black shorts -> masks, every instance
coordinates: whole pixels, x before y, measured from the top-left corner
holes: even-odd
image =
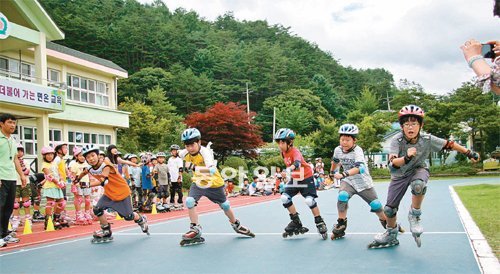
[[[99,200],[96,206],[96,207],[101,208],[104,210],[110,208],[117,212],[120,216],[125,217],[130,215],[134,213],[133,209],[132,208],[132,201],[130,196],[129,196],[124,199],[120,201],[114,201],[109,198],[105,195],[103,195]]]
[[[293,179],[285,185],[283,194],[287,194],[288,195],[292,198],[299,193],[304,197],[306,197],[310,196],[314,198],[318,198],[317,193],[313,180],[312,176],[301,181],[294,183]]]

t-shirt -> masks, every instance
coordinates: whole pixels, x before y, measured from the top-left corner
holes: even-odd
[[[60,177],[62,181],[66,182],[67,178],[65,162],[60,156],[56,156],[54,160],[54,161],[58,167]]]
[[[141,187],[141,183],[142,171],[141,167],[137,167],[129,166],[129,171],[131,178],[132,180],[133,178],[133,183],[135,187]]]
[[[362,174],[360,169],[360,173],[352,175],[342,179],[344,181],[353,187],[356,191],[360,192],[373,187],[373,181],[369,172],[369,170],[364,157],[364,153],[361,147],[356,146],[347,153],[342,150],[341,146],[336,147],[334,151],[333,158],[334,162],[339,161],[339,166],[341,166],[345,172],[359,165],[363,165],[364,172]]]
[[[186,154],[183,149],[179,154],[181,157],[185,154],[184,159],[187,163],[192,163],[195,167],[194,175],[191,180],[201,187],[207,187],[216,188],[220,187],[224,185],[224,181],[221,175],[214,164],[213,156],[213,152],[209,149],[202,146],[199,153],[195,154],[197,155]],[[215,167],[216,169],[213,175],[201,173],[196,167],[207,167],[205,168]],[[207,156],[208,162],[204,161]]]
[[[144,165],[141,167],[142,175],[141,179],[142,185],[142,189],[146,189],[149,190],[153,189],[153,185],[152,180],[150,167],[146,165]]]
[[[319,173],[324,172],[324,163],[322,162],[317,162],[315,168],[316,172],[318,172]]]
[[[18,157],[18,159],[20,163],[22,171],[25,176],[28,176],[30,172],[31,171],[27,168],[23,158],[22,157]],[[16,172],[17,177],[17,181],[16,185],[21,186],[22,184],[22,182],[19,175]]]
[[[258,184],[255,182],[253,182],[249,184],[249,189],[248,187],[249,192],[249,195],[253,195],[257,190],[256,185]]]
[[[17,174],[14,161],[14,157],[17,157],[17,143],[13,140],[12,134],[8,139],[0,130],[0,180],[8,180],[13,181],[17,180]]]
[[[427,160],[431,152],[439,152],[443,148],[447,141],[443,139],[434,136],[430,134],[422,133],[415,144],[409,143],[404,137],[402,132],[396,134],[391,141],[389,154],[394,154],[401,158],[407,154],[407,150],[412,147],[416,148],[417,152],[416,156],[413,157],[408,164],[405,164],[399,168],[390,168],[391,178],[399,178],[411,175],[417,168],[428,168]]]
[[[183,166],[183,162],[181,158],[179,157],[170,157],[167,162],[168,170],[169,175],[171,182],[178,182],[179,177],[180,173],[179,171]]]
[[[294,147],[291,147],[288,151],[284,152],[282,152],[282,156],[284,160],[286,167],[292,166],[296,160],[300,161],[300,165],[299,169],[295,169],[292,173],[292,178],[297,179],[295,180],[301,181],[314,175],[310,165],[305,161],[302,155],[298,149]]]
[[[168,168],[167,164],[163,163],[164,164],[158,164],[154,167],[154,171],[157,172],[158,176],[158,181],[160,185],[168,185]]]
[[[69,165],[69,171],[76,176],[78,176],[82,173],[84,169],[88,167],[88,164],[84,163],[80,163],[77,161],[72,161]],[[89,183],[89,177],[87,174],[80,179],[80,182]]]
[[[102,172],[105,167],[110,167],[108,178],[108,183],[104,187],[104,194],[110,199],[114,201],[121,201],[130,196],[130,189],[127,183],[123,178],[118,172],[116,168],[108,162],[104,161],[96,170],[90,166],[88,168],[89,173],[94,177],[100,181],[102,181],[105,179]]]
[[[58,165],[53,161],[50,163],[44,161],[42,164],[42,173],[44,170],[45,169],[49,171],[49,175],[56,179],[58,182],[60,179]],[[43,186],[44,189],[53,188],[58,188],[58,187],[55,183],[51,181],[45,180]]]

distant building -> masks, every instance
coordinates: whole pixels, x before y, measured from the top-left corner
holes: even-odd
[[[103,149],[108,145],[116,142],[116,129],[129,127],[129,113],[117,110],[117,79],[129,77],[127,71],[110,61],[51,42],[64,39],[64,34],[57,26],[42,7],[36,0],[2,0],[0,7],[0,111],[14,114],[18,119],[18,126],[15,136],[24,146],[27,158],[35,159],[41,147],[57,141],[69,142],[70,154],[74,145],[96,144]]]

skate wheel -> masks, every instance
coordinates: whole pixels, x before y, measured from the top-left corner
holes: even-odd
[[[249,232],[248,235],[249,236],[253,238],[255,237],[255,234],[251,232]]]
[[[297,235],[300,233],[303,234],[303,233],[298,231],[294,231],[294,234]]]
[[[324,234],[321,234],[323,240],[326,240],[328,236],[326,233],[322,233]]]
[[[283,238],[287,238],[288,236],[288,235],[285,231],[282,235]]]

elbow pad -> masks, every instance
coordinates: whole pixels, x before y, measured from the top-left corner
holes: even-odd
[[[301,164],[301,161],[297,160],[295,160],[293,165],[294,165],[297,170],[300,166]]]
[[[361,174],[365,173],[366,169],[366,167],[364,163],[362,162],[356,162],[354,165],[355,167],[359,169],[359,173]]]
[[[101,186],[105,187],[103,186],[107,185],[108,181],[108,177],[105,177],[103,181],[101,181]]]
[[[209,169],[210,175],[214,175],[215,174],[217,170],[216,167],[210,167]]]

